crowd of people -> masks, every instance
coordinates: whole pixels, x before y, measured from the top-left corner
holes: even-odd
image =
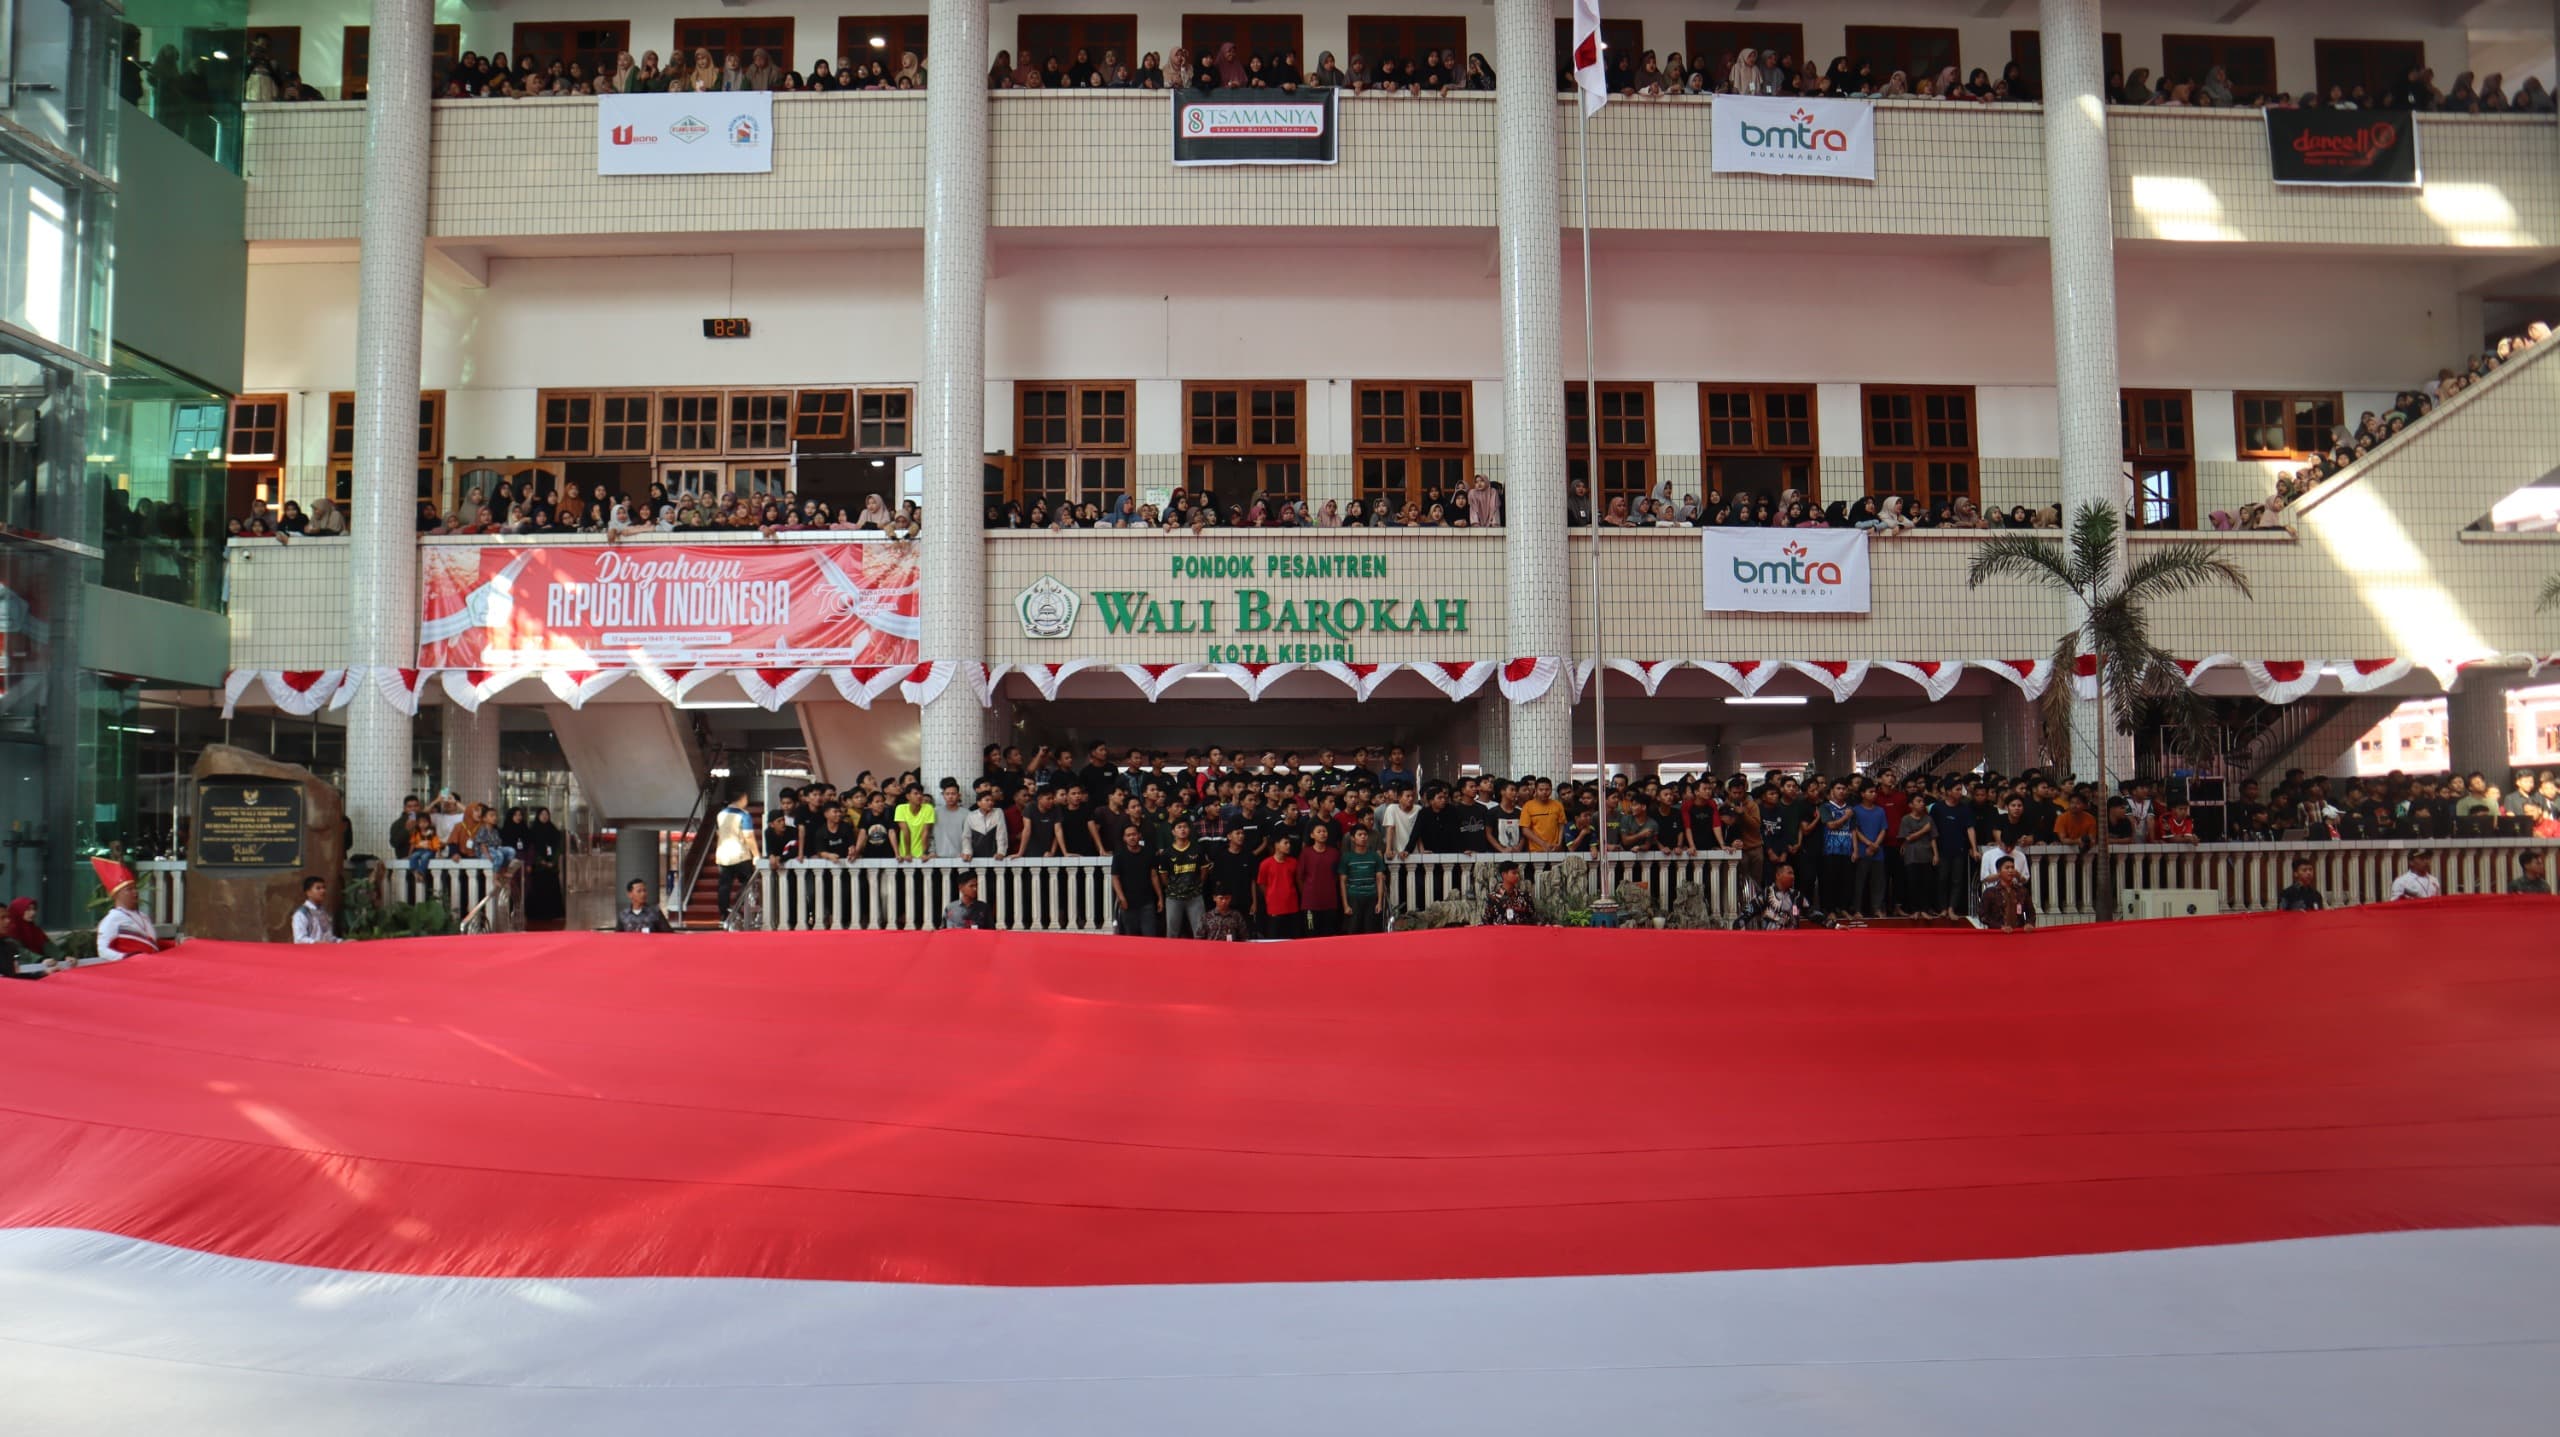
[[[921,511],[912,499],[892,507],[880,493],[868,494],[859,509],[790,494],[717,494],[651,483],[644,496],[626,499],[597,484],[583,497],[571,486],[529,477],[463,492],[451,509],[439,511],[431,500],[419,500],[415,526],[420,535],[519,535],[594,534],[614,541],[629,535],[714,532],[755,532],[768,536],[785,531],[872,531],[909,540],[921,533]]]
[[[2321,483],[2357,462],[2447,401],[2490,377],[2495,371],[2551,338],[2550,324],[2536,320],[2520,334],[2503,338],[2459,368],[2447,367],[2421,386],[2397,393],[2389,411],[2365,411],[2353,427],[2335,430],[2300,469],[2280,474],[2271,497],[2244,505],[2236,515],[2217,510],[2210,518],[2216,529],[2282,527],[2291,504]]]
[[[518,895],[522,913],[529,923],[557,920],[566,912],[560,865],[569,845],[548,807],[508,807],[502,815],[489,802],[464,802],[449,788],[428,801],[409,795],[385,836],[389,860],[415,875],[426,873],[434,860],[486,860],[497,878]]]
[[[1393,915],[1381,910],[1383,866],[1416,857],[1592,853],[1603,821],[1599,784],[1535,775],[1425,778],[1399,747],[1301,753],[1126,749],[1096,743],[1084,754],[991,745],[975,778],[860,774],[845,788],[823,782],[781,791],[770,814],[742,789],[721,816],[724,912],[756,861],[1107,859],[1120,932],[1195,937],[1209,915],[1232,912],[1244,937],[1284,938],[1378,931]],[[1888,768],[1869,773],[1613,778],[1607,797],[1608,845],[1614,854],[1735,854],[1748,895],[1739,926],[1777,929],[1842,917],[1971,918],[1992,929],[2033,926],[2032,869],[2047,855],[2088,851],[2104,829],[2112,843],[2205,843],[2195,807],[2146,778],[2110,794],[2038,769],[2019,774],[1904,775]],[[2484,775],[2333,781],[2293,772],[2268,791],[2250,781],[2204,826],[2219,842],[2317,842],[2560,836],[2560,773],[2517,773],[2504,791]],[[1484,922],[1535,921],[1525,887],[1494,868]]]

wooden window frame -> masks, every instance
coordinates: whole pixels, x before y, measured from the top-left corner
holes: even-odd
[[[1023,468],[1033,464],[1064,463],[1064,481],[1054,494],[1044,483],[1037,497],[1071,505],[1092,502],[1107,508],[1110,501],[1124,494],[1134,497],[1137,488],[1135,383],[1131,381],[1017,381],[1014,403],[1015,461],[1007,481],[1012,485],[1011,499],[1019,499],[1023,492]],[[1122,442],[1083,442],[1084,398],[1088,394],[1119,395]],[[1044,436],[1035,441],[1024,428],[1031,395],[1063,392],[1062,442],[1051,442]],[[1085,489],[1089,463],[1119,463],[1125,486],[1117,490]],[[1044,423],[1054,416],[1040,415]]]
[[[2254,84],[2235,75],[2231,77],[2235,97],[2244,105],[2256,97],[2277,92],[2281,83],[2280,59],[2275,37],[2187,33],[2161,35],[2161,84],[2167,87],[2182,83],[2201,84],[2212,67],[2218,65],[2230,72],[2234,52],[2262,52],[2265,74],[2263,84]],[[2169,58],[2175,47],[2192,46],[2206,51],[2206,63],[2189,75],[2172,65]]]
[[[2125,389],[2119,392],[2124,458],[2134,477],[2133,507],[2127,519],[2131,528],[2193,530],[2201,528],[2195,481],[2195,416],[2192,390],[2179,389]],[[2144,474],[2163,470],[2171,475],[2169,522],[2158,524],[2147,523]],[[2175,426],[2184,433],[2182,445],[2173,434],[2155,443],[2141,407],[2153,403],[2175,403],[2178,415]]]
[[[802,68],[796,64],[796,16],[756,13],[677,19],[670,29],[670,44],[677,54],[689,55],[694,48],[711,49],[715,64],[734,52],[742,70],[750,66],[754,49],[780,50],[774,61],[787,72]],[[760,43],[740,33],[751,29],[779,29],[779,40]],[[722,33],[718,43],[705,43],[699,35],[687,36],[687,27],[716,28]]]
[[[594,392],[590,455],[598,459],[647,459],[655,454],[657,412],[656,391],[645,389],[605,389]],[[607,434],[608,427],[628,432],[636,427],[642,440],[638,446],[609,444]],[[619,417],[608,416],[608,405],[636,403],[639,407],[636,419],[627,408]]]
[[[2342,391],[2234,391],[2235,448],[2239,459],[2300,460],[2327,450],[2335,441],[2336,431],[2348,425]],[[2251,402],[2279,401],[2285,405],[2284,423],[2288,445],[2285,449],[2252,449],[2248,409]],[[2327,401],[2335,418],[2326,441],[2316,446],[2302,446],[2300,406],[2302,401]]]
[[[1209,488],[1197,466],[1242,460],[1254,468],[1254,490],[1285,503],[1306,499],[1306,379],[1185,379],[1183,386],[1183,487],[1198,492]],[[1254,436],[1254,399],[1268,393],[1288,400],[1291,441],[1258,441]],[[1220,393],[1234,400],[1234,443],[1220,443],[1216,432],[1201,442],[1201,418],[1192,408],[1203,399],[1215,402]],[[1277,400],[1270,419],[1270,433],[1281,433]],[[1207,423],[1222,423],[1213,414]]]
[[[2405,77],[2405,66],[2381,77],[2377,88],[2374,67],[2379,58],[2374,52],[2385,47],[2415,49],[2417,68],[2426,66],[2426,45],[2422,39],[2315,38],[2313,42],[2315,61],[2315,88],[2324,99],[2333,83],[2349,91],[2361,85],[2378,101],[2389,88],[2398,86]],[[2356,74],[2340,73],[2351,64]]]
[[[656,390],[653,441],[653,454],[662,461],[693,461],[720,457],[727,452],[727,391],[722,389],[671,388]],[[707,424],[711,442],[699,448],[675,443],[676,428],[697,429]],[[709,417],[677,418],[672,406],[707,399],[712,405]]]
[[[587,458],[594,454],[600,426],[600,408],[597,391],[592,389],[539,389],[536,396],[536,456],[548,459]],[[587,411],[584,419],[572,419],[566,413],[556,422],[549,417],[554,402],[566,404],[580,400],[586,401]],[[583,442],[570,443],[570,432],[582,427],[584,431]],[[552,432],[560,431],[560,440],[555,443]]]
[[[917,419],[915,390],[905,386],[864,386],[854,390],[851,405],[851,426],[852,452],[871,454],[908,454],[917,452],[914,428]],[[882,417],[877,421],[866,419],[863,413],[866,404],[873,399],[883,400]],[[893,400],[904,407],[902,414],[893,421],[887,415],[887,401]],[[881,426],[881,434],[876,443],[866,436],[865,429],[875,422]],[[897,442],[890,442],[889,429],[893,424],[903,437]]]
[[[369,25],[349,25],[342,30],[340,99],[361,100],[366,92],[366,69],[358,67],[358,57],[363,56],[365,66],[369,68]],[[458,63],[461,52],[459,24],[434,25],[431,40],[430,84],[453,69]]]
[[[854,390],[848,387],[801,388],[794,392],[790,436],[793,445],[833,445],[843,442],[849,449],[853,428],[855,407]]]
[[[722,390],[722,454],[742,456],[787,455],[791,446],[794,391],[790,390],[747,387]],[[759,443],[743,431],[756,427],[771,431],[772,443]],[[766,411],[759,417],[753,411],[760,406]]]
[[[758,501],[794,498],[796,476],[790,458],[786,454],[745,457],[731,460],[724,465],[724,494],[744,495]],[[755,474],[779,474],[779,488],[769,489],[752,488]]]
[[[355,395],[350,391],[336,391],[328,396],[326,413],[328,417],[327,449],[330,497],[342,507],[352,508],[352,481]],[[444,451],[446,395],[443,390],[425,390],[420,392],[419,449],[417,456],[424,477],[418,498],[436,498],[433,475],[440,470]]]
[[[1923,78],[1933,80],[1940,69],[1952,65],[1961,77],[1967,73],[1963,60],[1960,30],[1949,26],[1851,25],[1845,27],[1843,49],[1853,68],[1863,62],[1874,61],[1878,77],[1888,77],[1894,69],[1904,70],[1915,93]],[[1913,58],[1922,41],[1944,41],[1947,47],[1946,58],[1927,66]]]
[[[1042,25],[1063,25],[1068,37],[1062,50],[1054,53],[1063,63],[1071,61],[1074,49],[1081,47],[1093,52],[1098,63],[1101,51],[1114,48],[1126,55],[1138,54],[1138,17],[1134,12],[1102,14],[1041,12],[1017,15],[1014,55],[1018,67],[1025,52],[1033,49],[1027,35],[1032,27]],[[1052,56],[1044,51],[1036,57],[1044,61]]]
[[[1860,405],[1861,437],[1867,496],[1880,498],[1896,493],[1925,514],[1932,507],[1962,497],[1980,500],[1980,425],[1976,386],[1870,384],[1861,386]],[[1908,445],[1878,443],[1876,436],[1875,400],[1892,396],[1909,399],[1912,442]],[[1965,441],[1961,445],[1931,442],[1928,402],[1958,397],[1963,400]],[[1909,487],[1882,483],[1879,468],[1884,465],[1908,465],[1912,473]],[[1961,464],[1964,478],[1961,485],[1942,484],[1940,469]]]
[[[2010,62],[2018,64],[2036,88],[2039,99],[2043,94],[2040,29],[2027,28],[2010,30]],[[2111,82],[2120,82],[2126,73],[2123,62],[2123,38],[2120,32],[2108,31],[2102,33],[2102,78]]]
[[[900,52],[910,48],[929,65],[929,16],[921,13],[896,15],[859,15],[839,17],[836,29],[836,49],[830,61],[851,61],[858,64],[870,59],[880,59],[888,65],[893,75]],[[881,33],[887,43],[875,50],[868,42],[870,34]]]
[[[546,20],[513,22],[509,58],[520,66],[523,56],[532,51],[545,71],[551,63],[582,63],[592,78],[600,62],[605,74],[611,74],[619,54],[630,50],[630,22],[626,20],[599,19],[595,20]],[[528,45],[527,40],[557,36],[571,41],[581,32],[592,32],[613,37],[611,44],[598,47],[575,48],[565,43],[559,47]]]
[[[1341,61],[1347,69],[1349,54],[1360,54],[1373,64],[1383,55],[1401,60],[1420,54],[1423,50],[1455,47],[1460,53],[1462,66],[1469,51],[1467,18],[1462,14],[1357,14],[1346,17],[1346,52]],[[1455,26],[1455,39],[1444,37],[1427,44],[1422,41],[1422,27],[1442,27]],[[1383,48],[1375,42],[1391,32],[1395,48]],[[1311,71],[1314,63],[1301,51],[1302,67]]]
[[[286,461],[289,446],[291,407],[288,393],[243,393],[232,400],[225,417],[224,452],[227,465],[234,469],[257,468],[282,468]],[[264,453],[241,450],[238,445],[244,409],[261,408],[271,404],[275,410],[272,429],[272,449]],[[270,433],[266,425],[258,424],[249,432]],[[234,458],[235,453],[245,457]]]
[[[1419,504],[1426,493],[1436,488],[1446,494],[1461,491],[1474,467],[1473,385],[1465,380],[1355,381],[1352,402],[1354,495],[1365,503]],[[1423,393],[1458,395],[1458,439],[1424,440]],[[1370,396],[1401,395],[1401,418],[1405,426],[1401,438],[1392,437],[1381,424],[1373,430],[1368,412]],[[1401,466],[1391,487],[1385,480],[1389,465]],[[1379,466],[1379,482],[1371,481],[1372,465]],[[1431,471],[1436,465],[1444,471],[1436,479]]]
[[[1818,386],[1811,384],[1742,383],[1703,381],[1699,385],[1698,412],[1702,459],[1699,494],[1722,493],[1728,500],[1735,485],[1727,476],[1726,462],[1736,460],[1775,460],[1781,486],[1811,494],[1818,485],[1820,429]],[[1745,442],[1716,441],[1717,428],[1737,423],[1735,416],[1713,414],[1719,397],[1741,395],[1747,400],[1738,422],[1749,426],[1750,440]],[[1772,440],[1773,424],[1794,425],[1801,421],[1805,436],[1802,444]],[[1771,411],[1781,404],[1791,405],[1801,400],[1802,418],[1787,413],[1773,420]]]
[[[1574,408],[1587,402],[1585,385],[1571,382],[1566,386],[1565,421],[1568,486],[1574,478],[1588,478],[1595,507],[1604,513],[1612,498],[1633,499],[1649,493],[1660,477],[1656,453],[1661,425],[1654,384],[1642,381],[1600,381],[1597,397],[1601,409],[1597,469],[1592,465],[1588,426],[1578,424]],[[1642,399],[1645,439],[1640,445],[1620,439],[1612,443],[1607,437],[1613,399],[1622,404],[1630,396]],[[1623,465],[1641,461],[1642,481],[1633,487],[1613,486],[1608,481],[1614,465],[1623,479]],[[1578,426],[1586,429],[1584,440],[1574,438]],[[1625,418],[1622,412],[1617,422],[1623,427]]]
[[[1803,24],[1792,22],[1687,21],[1683,30],[1684,56],[1689,68],[1707,74],[1710,90],[1726,83],[1731,66],[1723,57],[1729,54],[1737,57],[1743,48],[1766,51],[1774,38],[1779,56],[1794,55],[1800,68],[1806,56]],[[1709,56],[1703,63],[1699,58],[1702,50]]]
[[[1238,47],[1240,57],[1248,60],[1257,53],[1276,59],[1283,51],[1267,48],[1252,39],[1253,30],[1263,27],[1286,28],[1287,40],[1283,50],[1298,55],[1302,74],[1314,66],[1304,47],[1304,15],[1290,12],[1261,12],[1257,6],[1210,12],[1189,12],[1182,14],[1180,31],[1185,49],[1197,59],[1203,52],[1200,41],[1207,44],[1206,53],[1214,57],[1218,44],[1232,38]],[[1125,57],[1134,72],[1137,57]],[[1098,65],[1103,57],[1095,52],[1092,60]]]

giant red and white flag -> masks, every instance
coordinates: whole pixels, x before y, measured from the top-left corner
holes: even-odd
[[[1036,934],[534,934],[302,948],[205,942],[0,989],[0,1431],[35,1434],[496,1437],[594,1433],[1306,1434],[2348,1434],[2544,1434],[2560,1406],[2560,980],[2551,899],[2497,898],[2035,933],[1432,932],[1254,947]]]
[[[1574,0],[1573,60],[1575,85],[1580,95],[1584,116],[1593,115],[1609,101],[1604,65],[1605,49],[1598,0]]]

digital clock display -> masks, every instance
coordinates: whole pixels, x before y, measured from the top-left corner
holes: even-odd
[[[751,332],[750,321],[744,317],[706,318],[702,321],[704,338],[712,339],[741,339],[749,337]]]

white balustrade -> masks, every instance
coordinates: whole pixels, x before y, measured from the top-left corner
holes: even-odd
[[[134,864],[144,912],[152,918],[156,930],[165,935],[183,932],[185,913],[184,899],[186,863],[174,860],[147,860]]]
[[[758,861],[758,881],[766,927],[777,930],[887,929],[912,931],[936,927],[944,907],[956,898],[961,877],[974,873],[980,880],[980,900],[988,904],[998,929],[1063,932],[1101,932],[1112,927],[1115,915],[1109,884],[1110,860],[1099,858],[1016,859],[903,861],[873,858],[841,863],[823,860]]]
[[[391,870],[394,893],[404,902],[413,903],[433,900],[442,902],[458,924],[489,893],[493,880],[492,866],[486,859],[431,859],[422,874],[402,865]]]
[[[2111,846],[2109,857],[2119,895],[2140,890],[2197,889],[2218,892],[2225,912],[2274,910],[2297,857],[2314,864],[2314,882],[2331,908],[2385,901],[2412,852],[2424,847],[2434,853],[2434,872],[2446,895],[2501,893],[2516,874],[2523,854],[2538,851],[2560,860],[2560,840],[2474,839],[2424,842],[2394,841]],[[2093,921],[2095,914],[2096,855],[2031,849],[2030,882],[2039,918],[2046,923]]]

